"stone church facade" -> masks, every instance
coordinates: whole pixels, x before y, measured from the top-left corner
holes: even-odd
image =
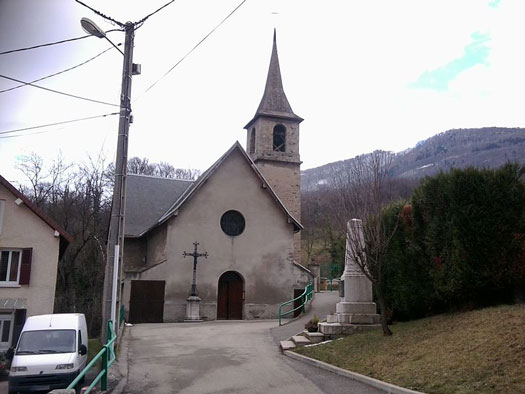
[[[283,91],[275,35],[268,76],[263,97],[254,117],[245,127],[247,131],[247,151],[237,142],[195,182],[136,175],[129,175],[127,179],[125,237],[122,299],[129,322],[168,322],[185,320],[186,303],[192,284],[193,257],[183,257],[184,252],[193,252],[194,242],[198,242],[198,252],[208,252],[208,258],[200,257],[197,266],[197,288],[200,299],[200,315],[204,320],[277,318],[279,304],[294,297],[311,279],[311,272],[300,264],[300,182],[299,123],[303,120],[293,113]]]

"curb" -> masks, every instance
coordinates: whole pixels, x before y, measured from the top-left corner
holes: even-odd
[[[283,351],[284,355],[293,359],[337,374],[360,382],[379,389],[383,390],[387,393],[396,394],[424,394],[421,392],[408,389],[398,386],[376,379],[350,371],[334,366],[330,364],[301,355],[292,351]]]

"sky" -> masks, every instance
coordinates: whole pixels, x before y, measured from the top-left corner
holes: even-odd
[[[133,61],[142,67],[142,74],[132,78],[133,123],[130,127],[128,156],[146,157],[152,162],[168,162],[176,167],[206,170],[237,140],[246,145],[245,124],[253,117],[263,93],[271,54],[273,29],[277,28],[277,43],[284,89],[294,112],[305,119],[300,125],[300,150],[303,170],[380,149],[398,152],[414,146],[417,142],[449,129],[492,126],[525,127],[525,25],[522,21],[525,7],[523,0],[326,0],[248,0],[165,77],[161,78],[243,0],[178,0],[151,17],[136,31]],[[7,131],[117,112],[118,107],[81,100],[27,86],[0,93],[0,174],[15,184],[25,181],[16,163],[35,152],[49,164],[60,156],[68,163],[83,163],[103,156],[108,163],[115,159],[118,115],[11,133]],[[83,36],[80,19],[87,16],[105,31],[119,28],[73,0],[0,0],[0,52]],[[28,82],[73,67],[112,47],[106,40],[91,37],[57,45],[0,55],[0,91],[19,85],[4,76]],[[113,48],[83,66],[36,83],[46,88],[118,105],[120,94],[123,56]],[[132,1],[83,0],[86,4],[121,22],[136,21],[165,4],[168,0]],[[107,34],[114,43],[124,43],[124,34],[118,31]]]

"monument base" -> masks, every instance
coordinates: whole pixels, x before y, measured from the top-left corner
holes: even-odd
[[[382,325],[378,324],[352,324],[330,323],[319,323],[319,332],[323,333],[325,337],[335,336],[350,335],[367,331],[380,329]]]
[[[186,311],[186,315],[184,321],[187,322],[201,322],[202,320],[200,317],[200,304],[201,298],[197,296],[189,296],[187,299]]]

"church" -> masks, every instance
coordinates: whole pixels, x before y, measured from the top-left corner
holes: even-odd
[[[267,79],[262,99],[253,118],[246,125],[247,137],[246,150],[237,142],[195,181],[180,180],[128,174],[126,190],[126,210],[122,300],[126,313],[126,320],[133,323],[183,321],[186,316],[187,299],[193,289],[200,299],[200,318],[204,320],[227,319],[265,319],[277,317],[279,305],[301,293],[312,277],[312,273],[300,263],[301,225],[299,126],[303,119],[294,114],[283,89],[274,31],[273,46]],[[199,253],[196,268],[196,288],[192,289],[194,258],[188,254]]]

